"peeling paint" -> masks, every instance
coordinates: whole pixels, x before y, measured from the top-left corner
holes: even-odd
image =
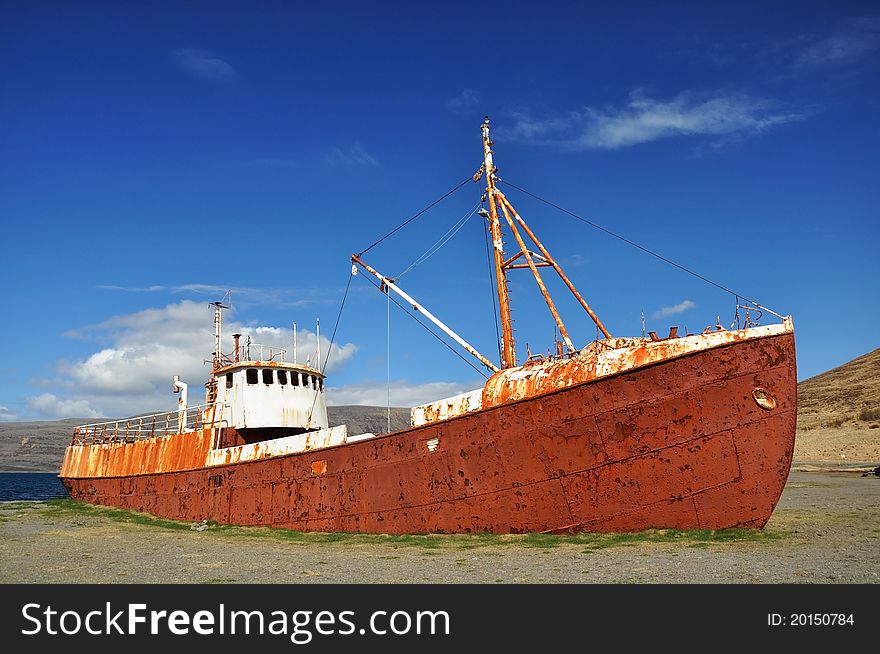
[[[416,426],[439,421],[487,407],[514,400],[534,397],[576,384],[595,380],[687,355],[737,342],[783,334],[793,334],[792,320],[788,318],[781,324],[738,330],[718,330],[698,335],[678,336],[676,330],[671,330],[668,339],[616,338],[594,341],[573,356],[533,359],[518,367],[503,370],[491,377],[484,388],[416,407],[411,410],[412,425]]]
[[[793,333],[761,327],[754,337],[722,332],[716,347],[679,351],[667,342],[668,359],[652,363],[650,349],[639,338],[621,359],[597,359],[596,376],[560,389],[552,389],[553,370],[539,369],[540,396],[508,400],[455,417],[381,436],[348,439],[340,445],[331,437],[309,449],[286,453],[270,440],[239,451],[237,463],[229,447],[217,465],[205,466],[211,451],[212,430],[125,443],[79,445],[68,448],[60,477],[74,498],[186,520],[212,519],[222,523],[264,525],[304,530],[405,533],[628,531],[649,528],[711,529],[764,526],[778,500],[790,467],[796,423],[796,371]],[[757,405],[752,393],[758,387],[773,395],[777,407],[768,410]],[[635,358],[639,363],[633,369],[613,368]]]

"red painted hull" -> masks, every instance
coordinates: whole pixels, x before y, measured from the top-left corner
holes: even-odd
[[[706,529],[764,526],[776,505],[790,469],[796,426],[796,375],[794,335],[790,333],[718,347],[528,399],[511,402],[447,420],[359,442],[249,462],[160,473],[86,477],[64,472],[61,478],[73,498],[141,511],[169,518],[291,528],[297,530],[390,533],[629,531],[651,528]],[[776,408],[762,409],[752,395],[757,386],[768,390],[776,398]],[[434,438],[440,441],[433,450],[427,446]],[[193,438],[193,445],[210,439]]]

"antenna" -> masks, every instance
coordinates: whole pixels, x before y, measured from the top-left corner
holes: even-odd
[[[222,321],[222,310],[230,308],[229,305],[224,305],[222,301],[210,303],[209,306],[214,306],[214,343],[213,361],[212,363],[214,372],[221,367],[221,343]],[[224,297],[231,297],[231,290]]]
[[[296,364],[297,362],[297,325],[295,321],[293,323],[293,363]]]
[[[316,326],[317,348],[317,366],[320,371],[321,368],[321,354],[320,331],[320,319],[316,317]]]

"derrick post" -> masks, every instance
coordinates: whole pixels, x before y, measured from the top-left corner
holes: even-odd
[[[507,283],[501,227],[498,213],[495,184],[495,169],[491,147],[489,120],[487,115],[481,127],[484,150],[484,167],[487,187],[487,196],[489,203],[489,226],[492,239],[500,316],[502,327],[502,354],[501,369],[510,368],[517,366],[510,310],[509,296]]]

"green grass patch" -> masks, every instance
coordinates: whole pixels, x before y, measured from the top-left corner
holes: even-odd
[[[29,501],[11,501],[9,502],[4,502],[0,503],[0,511],[19,511],[32,508],[41,504],[39,502]]]
[[[190,530],[190,523],[156,517],[148,514],[110,507],[95,505],[69,499],[56,499],[46,501],[43,507],[34,507],[31,512],[48,519],[57,519],[78,516],[108,518],[115,521],[178,530]]]
[[[721,530],[689,530],[657,529],[628,533],[584,533],[556,535],[538,533],[520,534],[496,534],[485,532],[473,534],[377,534],[306,532],[277,528],[225,525],[209,522],[208,529],[201,533],[209,537],[250,538],[269,539],[280,542],[301,545],[380,545],[395,548],[413,547],[426,550],[426,554],[439,553],[443,550],[471,550],[481,548],[516,547],[536,548],[545,552],[560,546],[571,545],[582,546],[582,554],[608,548],[634,546],[645,544],[679,544],[683,546],[704,547],[717,544],[744,543],[767,543],[784,537],[789,533],[782,530],[731,529]],[[25,504],[21,508],[29,515],[37,515],[48,520],[69,520],[74,517],[106,518],[112,521],[175,530],[190,531],[192,523],[155,517],[148,514],[65,499],[61,499],[38,503]]]
[[[563,539],[568,537],[538,533],[529,533],[520,538],[521,544],[527,547],[530,547],[543,549],[555,547],[563,543]]]
[[[570,544],[588,546],[584,553],[607,548],[632,546],[648,543],[664,544],[675,543],[709,545],[713,543],[750,542],[769,542],[783,537],[785,532],[750,529],[697,530],[652,529],[638,532],[612,533],[580,533],[572,535],[529,534],[519,537],[519,541],[511,541],[524,546],[545,549]],[[509,539],[513,537],[501,537]]]

